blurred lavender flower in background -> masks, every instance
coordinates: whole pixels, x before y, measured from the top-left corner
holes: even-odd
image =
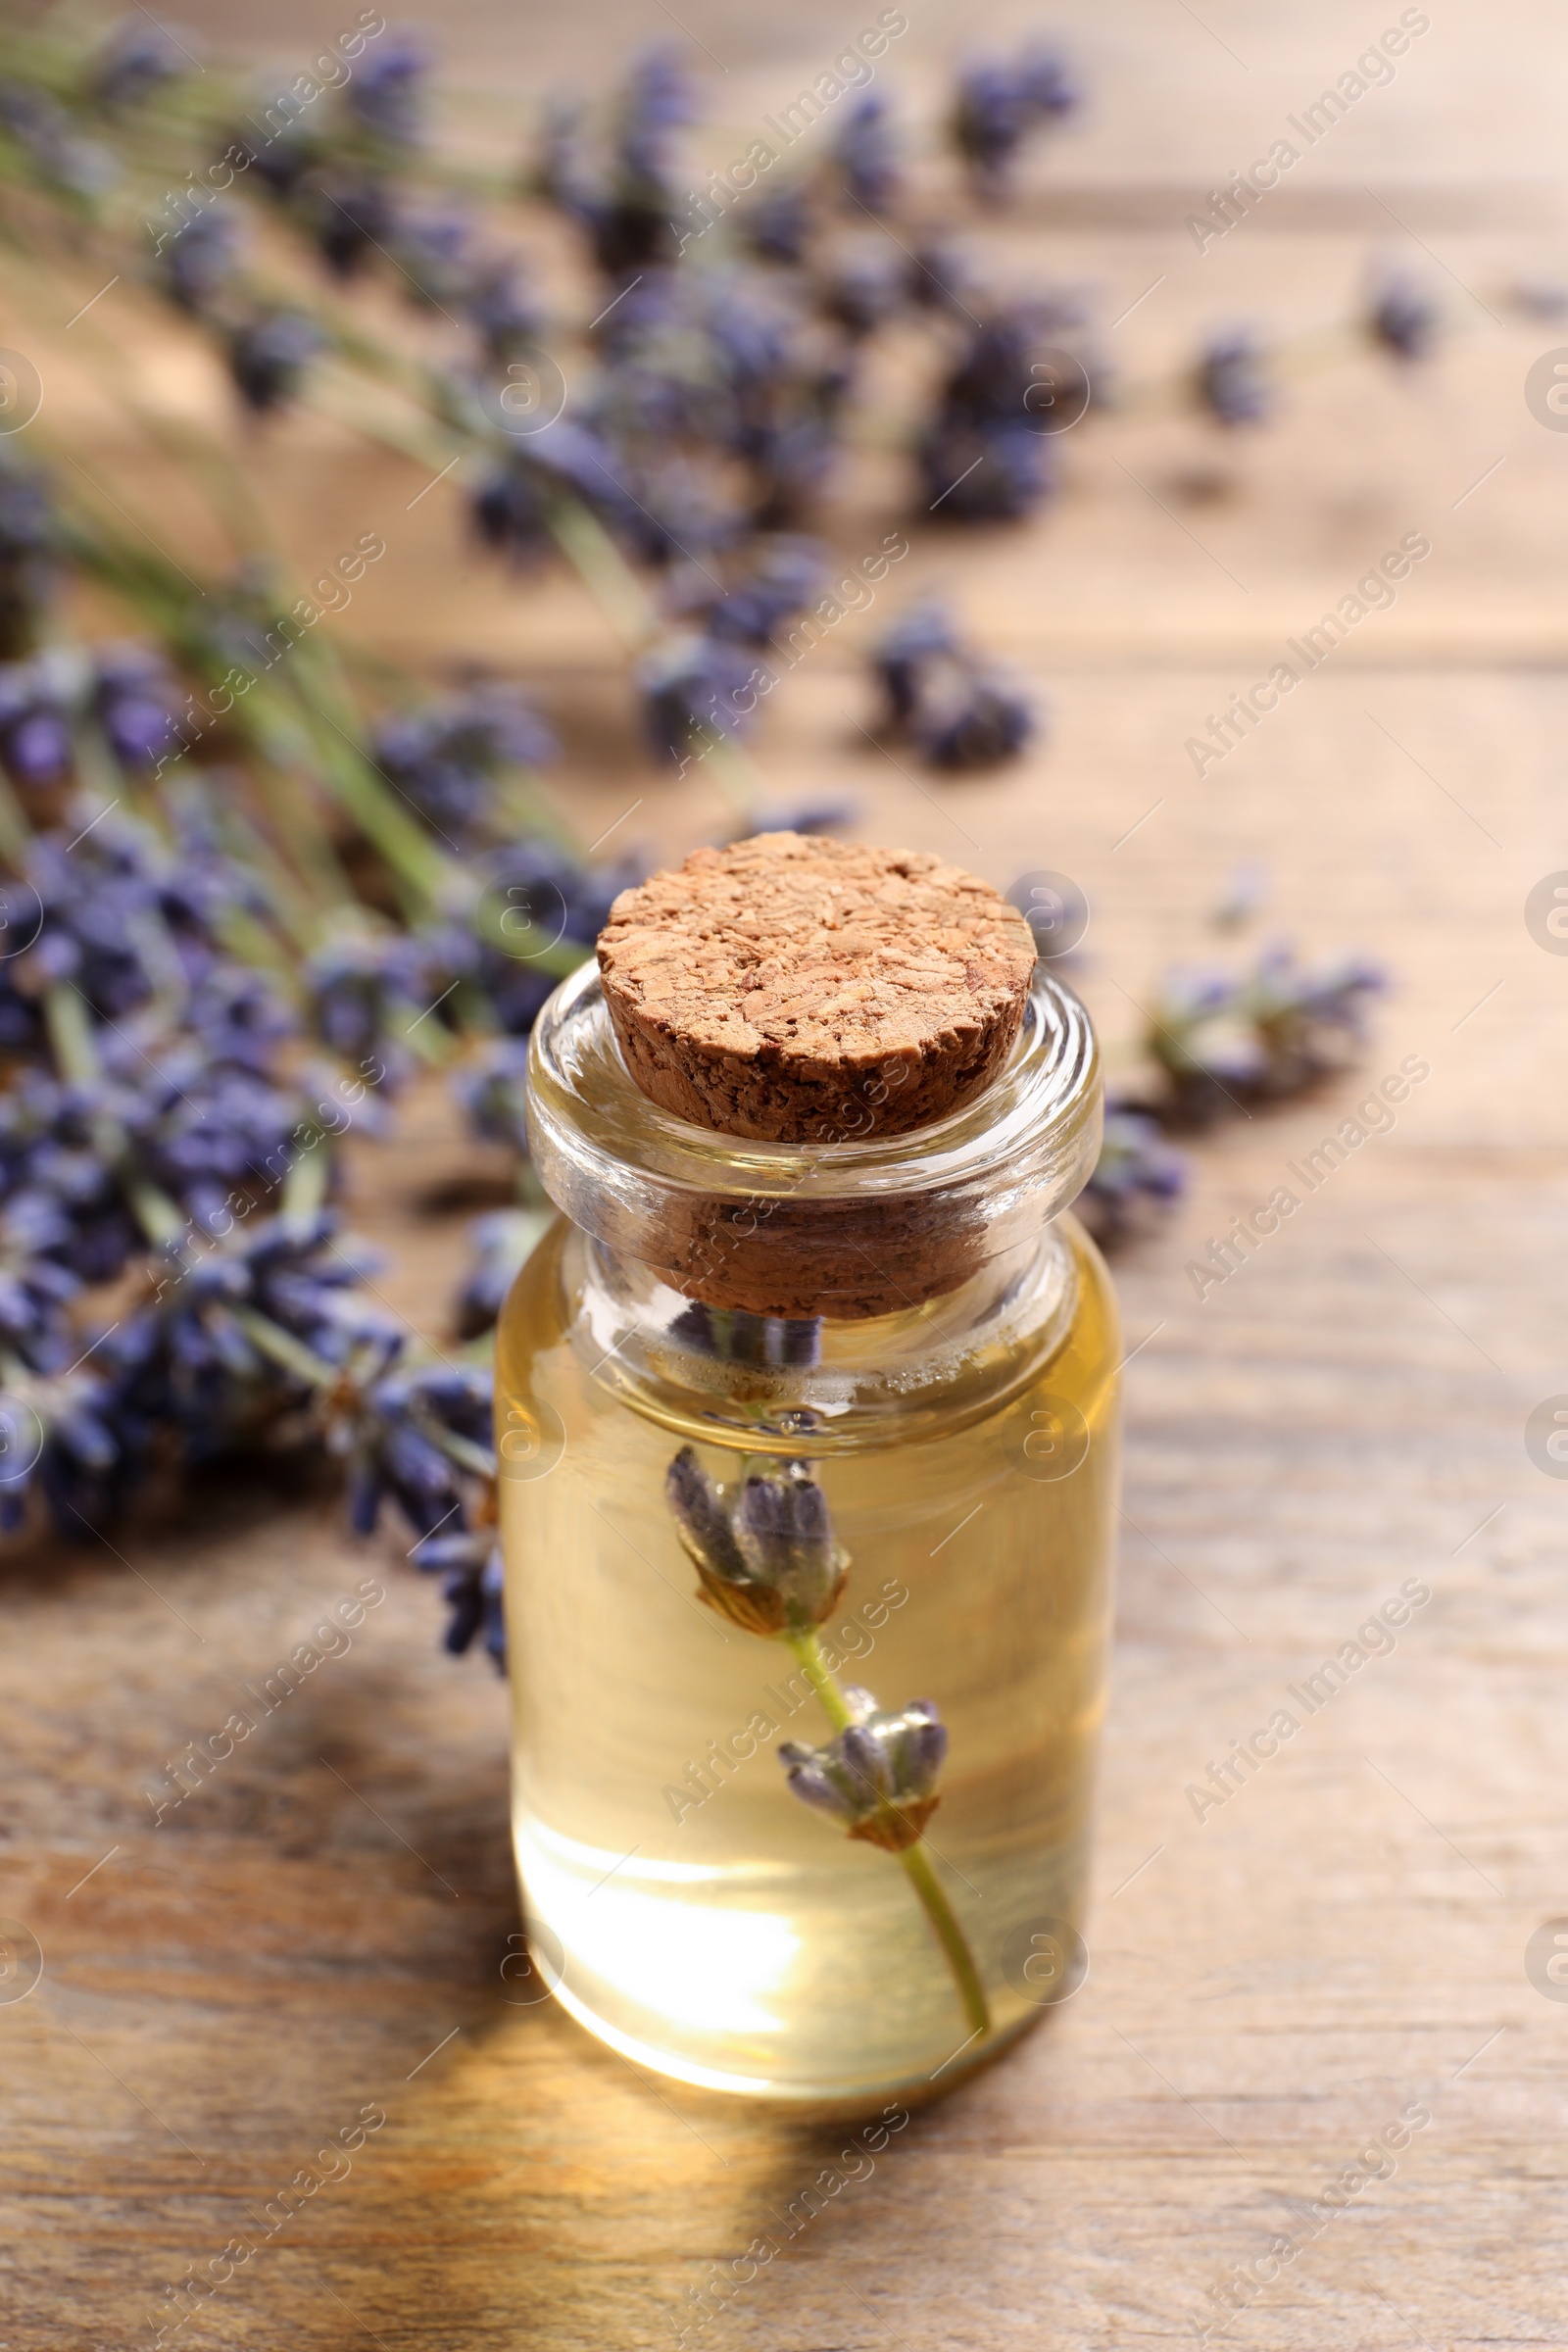
[[[419,35],[405,29],[382,35],[375,47],[360,59],[342,93],[347,112],[359,124],[392,146],[415,146],[422,138],[428,107],[427,80],[432,61],[428,50]]]
[[[1063,57],[1044,45],[1030,44],[1011,59],[976,59],[960,69],[951,127],[956,147],[967,168],[975,194],[996,203],[1009,193],[1020,150],[1030,133],[1074,112],[1081,103],[1081,92]]]
[[[452,1654],[463,1654],[482,1631],[484,1648],[499,1670],[505,1671],[507,1653],[503,1608],[504,1567],[500,1539],[494,1524],[482,1523],[451,1533],[432,1534],[416,1544],[409,1555],[419,1569],[443,1576],[442,1592],[450,1613],[443,1646]]]
[[[1276,405],[1275,391],[1267,376],[1264,351],[1252,329],[1238,325],[1211,336],[1202,351],[1196,373],[1195,390],[1200,406],[1217,422],[1228,427],[1265,422]]]
[[[838,139],[834,152],[848,201],[875,215],[892,210],[902,189],[902,173],[899,162],[899,139],[890,120],[888,102],[881,93],[869,93],[858,98]]]
[[[1407,274],[1390,276],[1375,293],[1367,317],[1367,329],[1374,343],[1404,361],[1417,362],[1429,356],[1441,335],[1443,320],[1440,303]]]
[[[229,334],[228,361],[231,377],[247,410],[262,416],[287,405],[298,393],[309,364],[325,345],[321,330],[304,313],[278,308],[236,325]]]
[[[1109,1100],[1105,1105],[1102,1154],[1076,1205],[1076,1212],[1102,1247],[1114,1247],[1136,1235],[1177,1204],[1186,1188],[1188,1173],[1186,1159],[1165,1141],[1157,1119],[1150,1111]]]
[[[932,767],[962,771],[994,766],[1013,758],[1034,736],[1037,720],[1033,700],[963,645],[950,612],[930,601],[907,610],[874,648],[870,664],[886,698],[883,724],[889,732],[907,734]]]

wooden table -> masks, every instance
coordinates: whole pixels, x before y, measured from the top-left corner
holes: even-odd
[[[1357,362],[1302,379],[1277,430],[1228,445],[1177,418],[1084,430],[1057,509],[1028,530],[959,541],[922,532],[898,586],[953,589],[973,630],[1041,680],[1055,709],[1049,742],[995,780],[912,785],[857,734],[863,645],[895,602],[846,623],[778,695],[760,756],[779,795],[849,788],[867,833],[955,854],[1002,882],[1029,866],[1071,872],[1094,905],[1084,988],[1113,1046],[1165,962],[1213,952],[1203,915],[1243,857],[1269,862],[1274,924],[1312,950],[1364,945],[1397,975],[1361,1078],[1205,1141],[1182,1215],[1119,1265],[1131,1361],[1120,1622],[1087,1987],[1001,2067],[915,2120],[688,2343],[798,2352],[1144,2346],[1214,2328],[1254,2352],[1568,2345],[1562,2264],[1568,2004],[1526,1946],[1568,1903],[1563,1543],[1568,1494],[1526,1456],[1526,1415],[1568,1385],[1561,1304],[1568,1105],[1560,1076],[1568,965],[1526,932],[1527,891],[1565,865],[1562,501],[1568,443],[1526,411],[1524,373],[1568,328],[1521,321],[1504,289],[1556,261],[1563,222],[1548,97],[1565,65],[1560,22],[1541,9],[1450,13],[1241,231],[1199,257],[1182,216],[1382,28],[1362,12],[1094,11],[1074,0],[1097,105],[996,240],[1014,266],[1099,281],[1112,348],[1133,379],[1169,366],[1203,320],[1251,311],[1296,327],[1342,313],[1375,245],[1412,262],[1450,297],[1453,348],[1421,376]],[[0,1907],[42,1946],[43,1982],[0,2008],[9,2347],[149,2344],[176,2290],[302,2174],[334,2173],[166,2344],[561,2352],[670,2345],[704,2287],[833,2161],[847,2134],[687,2095],[637,2074],[502,1973],[517,1922],[507,1833],[505,1692],[483,1664],[435,1652],[436,1601],[393,1544],[351,1546],[327,1490],[264,1478],[213,1483],[182,1517],[7,1569]],[[577,746],[572,812],[670,850],[717,820],[703,782],[671,790],[645,765],[600,624],[560,582],[508,589],[456,561],[453,507],[304,422],[256,455],[307,560],[369,523],[390,545],[356,623],[401,655],[474,649],[535,680]],[[402,1149],[361,1165],[355,1222],[398,1250],[383,1290],[436,1333],[463,1237],[450,1181],[471,1163],[436,1093],[409,1103]],[[1199,781],[1183,744],[1409,529],[1433,555],[1245,745]],[[1408,1054],[1431,1075],[1246,1267],[1200,1299],[1186,1264]],[[217,1729],[335,1601],[373,1575],[387,1597],[201,1789],[155,1824],[151,1789],[188,1740]],[[686,21],[727,61],[726,121],[766,112],[843,32],[821,9],[784,27],[687,0]],[[495,89],[528,80],[534,28],[473,11],[453,24],[457,71]],[[1410,1579],[1431,1598],[1314,1713],[1289,1697]],[[1284,1705],[1301,1728],[1220,1805],[1187,1792]],[[834,527],[850,556],[899,513],[895,479],[872,468]],[[959,20],[950,8],[908,34],[907,74],[926,88]],[[147,379],[172,404],[208,397],[200,366],[171,351]],[[1353,2195],[1346,2169],[1391,2126],[1405,2144]],[[607,14],[601,53],[664,19],[640,5]],[[539,29],[552,71],[586,47],[582,26]],[[268,38],[336,28],[312,0]],[[118,422],[80,396],[109,463]]]

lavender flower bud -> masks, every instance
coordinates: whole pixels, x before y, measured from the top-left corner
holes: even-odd
[[[794,1464],[779,1478],[750,1478],[738,1495],[709,1480],[689,1446],[674,1456],[666,1476],[666,1499],[682,1543],[698,1570],[703,1599],[743,1629],[766,1637],[822,1624],[837,1605],[847,1581],[849,1560],[835,1543],[825,1494],[801,1465]]]
[[[781,1478],[751,1478],[746,1482],[734,1519],[735,1541],[752,1577],[782,1594],[788,1621],[821,1624],[837,1604],[847,1579],[848,1563],[835,1542],[826,1494],[800,1465],[795,1465]]]
[[[836,1816],[851,1836],[896,1853],[916,1843],[939,1801],[934,1786],[947,1752],[948,1736],[932,1701],[916,1700],[898,1710],[879,1710],[870,1691],[850,1689],[844,1695],[856,1721],[820,1749],[796,1742],[783,1742],[778,1751],[792,1789],[804,1801]]]

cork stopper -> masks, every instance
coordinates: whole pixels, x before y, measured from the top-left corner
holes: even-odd
[[[887,1134],[872,1126],[857,1138],[792,1145],[725,1139],[662,1108],[634,1082],[612,1022],[599,966],[590,960],[562,982],[534,1024],[529,1045],[528,1122],[532,1162],[548,1194],[574,1225],[622,1262],[627,1283],[647,1275],[688,1300],[782,1321],[863,1320],[924,1304],[996,1265],[1017,1264],[1076,1195],[1094,1167],[1100,1143],[1100,1069],[1085,1009],[1044,962],[1036,966],[1018,1041],[989,1089],[915,1133]],[[788,1363],[789,1334],[776,1339]]]
[[[1019,1034],[1035,960],[1035,941],[1025,918],[985,882],[931,856],[780,832],[692,854],[681,866],[618,896],[597,946],[605,999],[629,1072],[648,1099],[683,1119],[737,1138],[775,1144],[839,1142],[907,1133],[961,1107],[981,1093],[1008,1057]]]

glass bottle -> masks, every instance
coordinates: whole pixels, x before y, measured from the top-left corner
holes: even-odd
[[[575,2018],[635,2062],[703,2086],[821,2103],[946,2088],[1081,1983],[1092,1787],[1109,1624],[1119,1350],[1113,1297],[1099,1253],[1066,1210],[1095,1163],[1100,1126],[1098,1055],[1082,1005],[1039,966],[1019,1041],[1003,1072],[967,1106],[912,1133],[851,1140],[808,1147],[745,1143],[684,1122],[645,1100],[622,1063],[593,965],[558,989],[533,1030],[528,1098],[533,1162],[561,1214],[519,1276],[499,1327],[497,1422],[514,1730],[514,1826],[531,1942],[542,1973]]]

